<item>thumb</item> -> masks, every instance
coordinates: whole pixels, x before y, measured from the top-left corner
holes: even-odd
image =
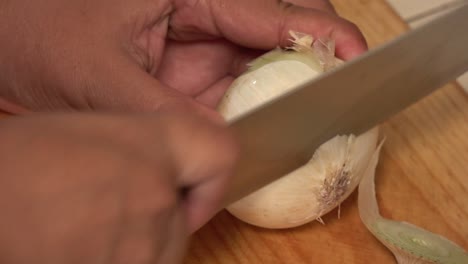
[[[113,63],[100,63],[96,69],[95,76],[99,76],[92,81],[96,82],[92,90],[84,91],[93,109],[97,110],[116,111],[149,112],[175,110],[185,110],[199,114],[215,122],[219,123],[223,122],[222,118],[218,113],[204,105],[199,103],[194,99],[180,92],[165,85],[149,73],[131,57],[121,53],[111,54],[112,59],[108,60]]]
[[[130,56],[124,53],[114,52],[116,53],[108,53],[109,60],[96,66],[94,75],[95,77],[92,91],[86,91],[89,101],[93,104],[93,108],[109,110],[122,110],[122,109],[134,111],[153,111],[158,109],[164,105],[176,101],[190,99],[172,89],[168,88],[144,70],[142,65],[140,65]]]
[[[187,218],[190,232],[194,232],[202,226],[220,210],[222,199],[227,188],[239,153],[239,147],[233,134],[224,122],[214,123],[198,115],[194,115],[183,110],[178,109],[168,112],[165,123],[165,139],[178,176],[177,183],[183,195],[183,204]]]
[[[299,6],[304,7],[317,9],[325,12],[329,12],[333,14],[336,14],[336,12],[333,5],[331,4],[329,0],[309,1],[311,0],[282,0],[285,2],[293,4]]]

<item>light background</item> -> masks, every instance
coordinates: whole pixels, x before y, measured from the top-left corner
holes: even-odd
[[[468,0],[387,0],[388,2],[405,21],[413,28],[415,28],[423,24],[460,6],[463,2],[467,2]],[[459,77],[458,81],[468,94],[468,73],[467,73]]]

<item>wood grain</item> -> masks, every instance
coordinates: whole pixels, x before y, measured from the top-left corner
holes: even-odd
[[[381,158],[377,173],[377,189],[379,202],[384,216],[397,220],[405,220],[445,236],[468,249],[468,97],[457,84],[453,82],[401,113],[382,125],[382,132],[387,139]],[[223,210],[208,224],[194,235],[188,254],[185,260],[185,264],[246,263],[395,263],[393,257],[365,228],[361,223],[357,212],[356,193],[342,205],[341,218],[337,219],[336,210],[324,217],[326,224],[312,223],[299,228],[287,230],[268,230],[254,227],[239,221]],[[383,0],[334,0],[333,3],[340,14],[355,23],[364,33],[371,49],[390,40],[406,31],[408,27]]]

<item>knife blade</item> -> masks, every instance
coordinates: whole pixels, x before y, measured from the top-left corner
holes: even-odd
[[[421,99],[468,70],[468,4],[458,9],[369,52],[275,99],[261,105],[232,121],[230,125],[239,140],[241,151],[240,159],[236,168],[223,205],[226,206],[255,191],[305,164],[320,145],[338,134],[359,134],[377,125]]]

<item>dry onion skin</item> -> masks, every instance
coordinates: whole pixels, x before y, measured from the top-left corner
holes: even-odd
[[[384,218],[380,215],[375,191],[375,172],[379,157],[379,153],[383,143],[382,142],[373,155],[369,166],[365,172],[359,186],[358,205],[360,217],[367,229],[383,244],[393,253],[396,259],[399,264],[468,264],[468,255],[465,250],[451,241],[443,237],[406,222],[399,222]]]
[[[293,228],[317,220],[323,223],[322,216],[339,206],[357,187],[362,175],[366,169],[378,143],[378,128],[374,128],[360,135],[339,135],[322,144],[315,152],[308,163],[276,181],[230,205],[226,208],[232,215],[245,222],[259,227],[275,229]],[[293,46],[285,50],[279,48],[269,52],[250,63],[249,68],[245,73],[236,79],[226,93],[218,109],[227,121],[234,119],[261,104],[277,97],[305,82],[312,80],[324,72],[338,65],[340,61],[335,58],[333,42],[321,39],[315,40],[310,36],[295,32],[291,32]]]

